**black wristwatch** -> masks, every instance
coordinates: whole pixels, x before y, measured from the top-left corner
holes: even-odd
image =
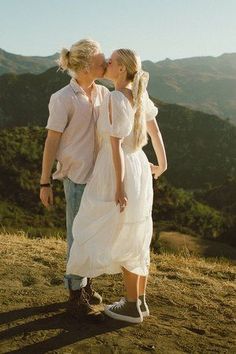
[[[40,182],[40,188],[45,187],[49,187],[47,188],[52,187],[52,183],[48,183],[42,184]]]

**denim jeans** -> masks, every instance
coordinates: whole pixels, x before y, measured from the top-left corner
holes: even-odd
[[[84,189],[87,184],[77,184],[72,181],[67,177],[63,179],[63,183],[66,202],[66,217],[67,239],[67,260],[68,260],[71,247],[73,242],[72,227],[74,219],[79,209],[80,204]],[[77,290],[87,285],[87,278],[81,277],[77,275],[67,274],[64,278],[65,284],[65,288],[75,290]]]

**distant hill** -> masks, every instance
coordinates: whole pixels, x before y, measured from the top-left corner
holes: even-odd
[[[33,73],[37,74],[41,73],[54,66],[55,66],[55,61],[58,57],[58,52],[53,55],[45,57],[37,56],[25,56],[9,53],[0,48],[0,75],[7,73],[21,74],[24,73]]]
[[[188,107],[217,115],[224,118],[228,118],[236,125],[236,52],[229,54],[224,54],[218,57],[197,57],[173,60],[168,59],[154,63],[150,61],[144,61],[143,66],[150,74],[149,90],[152,96],[169,103],[177,103]]]
[[[173,104],[166,104],[157,100],[153,99],[160,110],[158,120],[162,131],[166,146],[169,164],[168,170],[166,174],[170,182],[176,186],[190,189],[201,188],[208,183],[213,185],[217,185],[222,183],[230,176],[236,175],[236,162],[235,158],[236,144],[236,127],[218,117]],[[56,71],[55,67],[41,74],[37,75],[29,74],[19,75],[7,74],[0,77],[0,127],[31,126],[45,126],[47,121],[48,113],[48,102],[51,94],[68,83],[69,79],[68,75]]]
[[[161,61],[155,63],[151,61],[144,61],[143,66],[150,74],[149,91],[153,97],[157,98],[166,102],[175,103],[195,109],[216,115],[222,118],[228,118],[234,124],[236,124],[236,53],[227,53],[217,57],[197,57],[180,59],[174,60],[168,59]],[[29,73],[39,74],[55,65],[55,61],[58,57],[58,53],[51,56],[45,57],[36,56],[32,57],[12,54],[0,49],[0,75],[6,73],[12,73],[16,74]],[[0,107],[0,118],[1,116],[1,105]]]

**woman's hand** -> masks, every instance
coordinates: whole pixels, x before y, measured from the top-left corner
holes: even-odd
[[[151,172],[154,176],[154,179],[158,179],[158,178],[165,170],[166,169],[162,169],[160,166],[152,164],[151,162],[150,164]]]
[[[120,212],[123,212],[125,208],[127,205],[128,200],[126,195],[124,191],[125,190],[119,189],[117,189],[115,197],[116,205],[120,204]]]

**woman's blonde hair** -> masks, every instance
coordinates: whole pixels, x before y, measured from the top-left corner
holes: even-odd
[[[115,51],[118,55],[118,63],[122,64],[126,67],[127,73],[127,79],[133,83],[133,90],[132,88],[133,97],[136,109],[134,120],[134,148],[139,148],[144,146],[147,142],[147,135],[146,120],[144,114],[144,108],[143,95],[146,89],[148,81],[148,73],[142,71],[141,61],[139,56],[132,50],[128,49],[119,49]]]
[[[60,56],[57,62],[60,70],[64,71],[68,71],[69,75],[73,77],[77,73],[90,67],[91,60],[94,54],[99,53],[101,50],[99,43],[93,40],[89,39],[82,39],[71,46],[70,50],[63,48],[61,51]]]

